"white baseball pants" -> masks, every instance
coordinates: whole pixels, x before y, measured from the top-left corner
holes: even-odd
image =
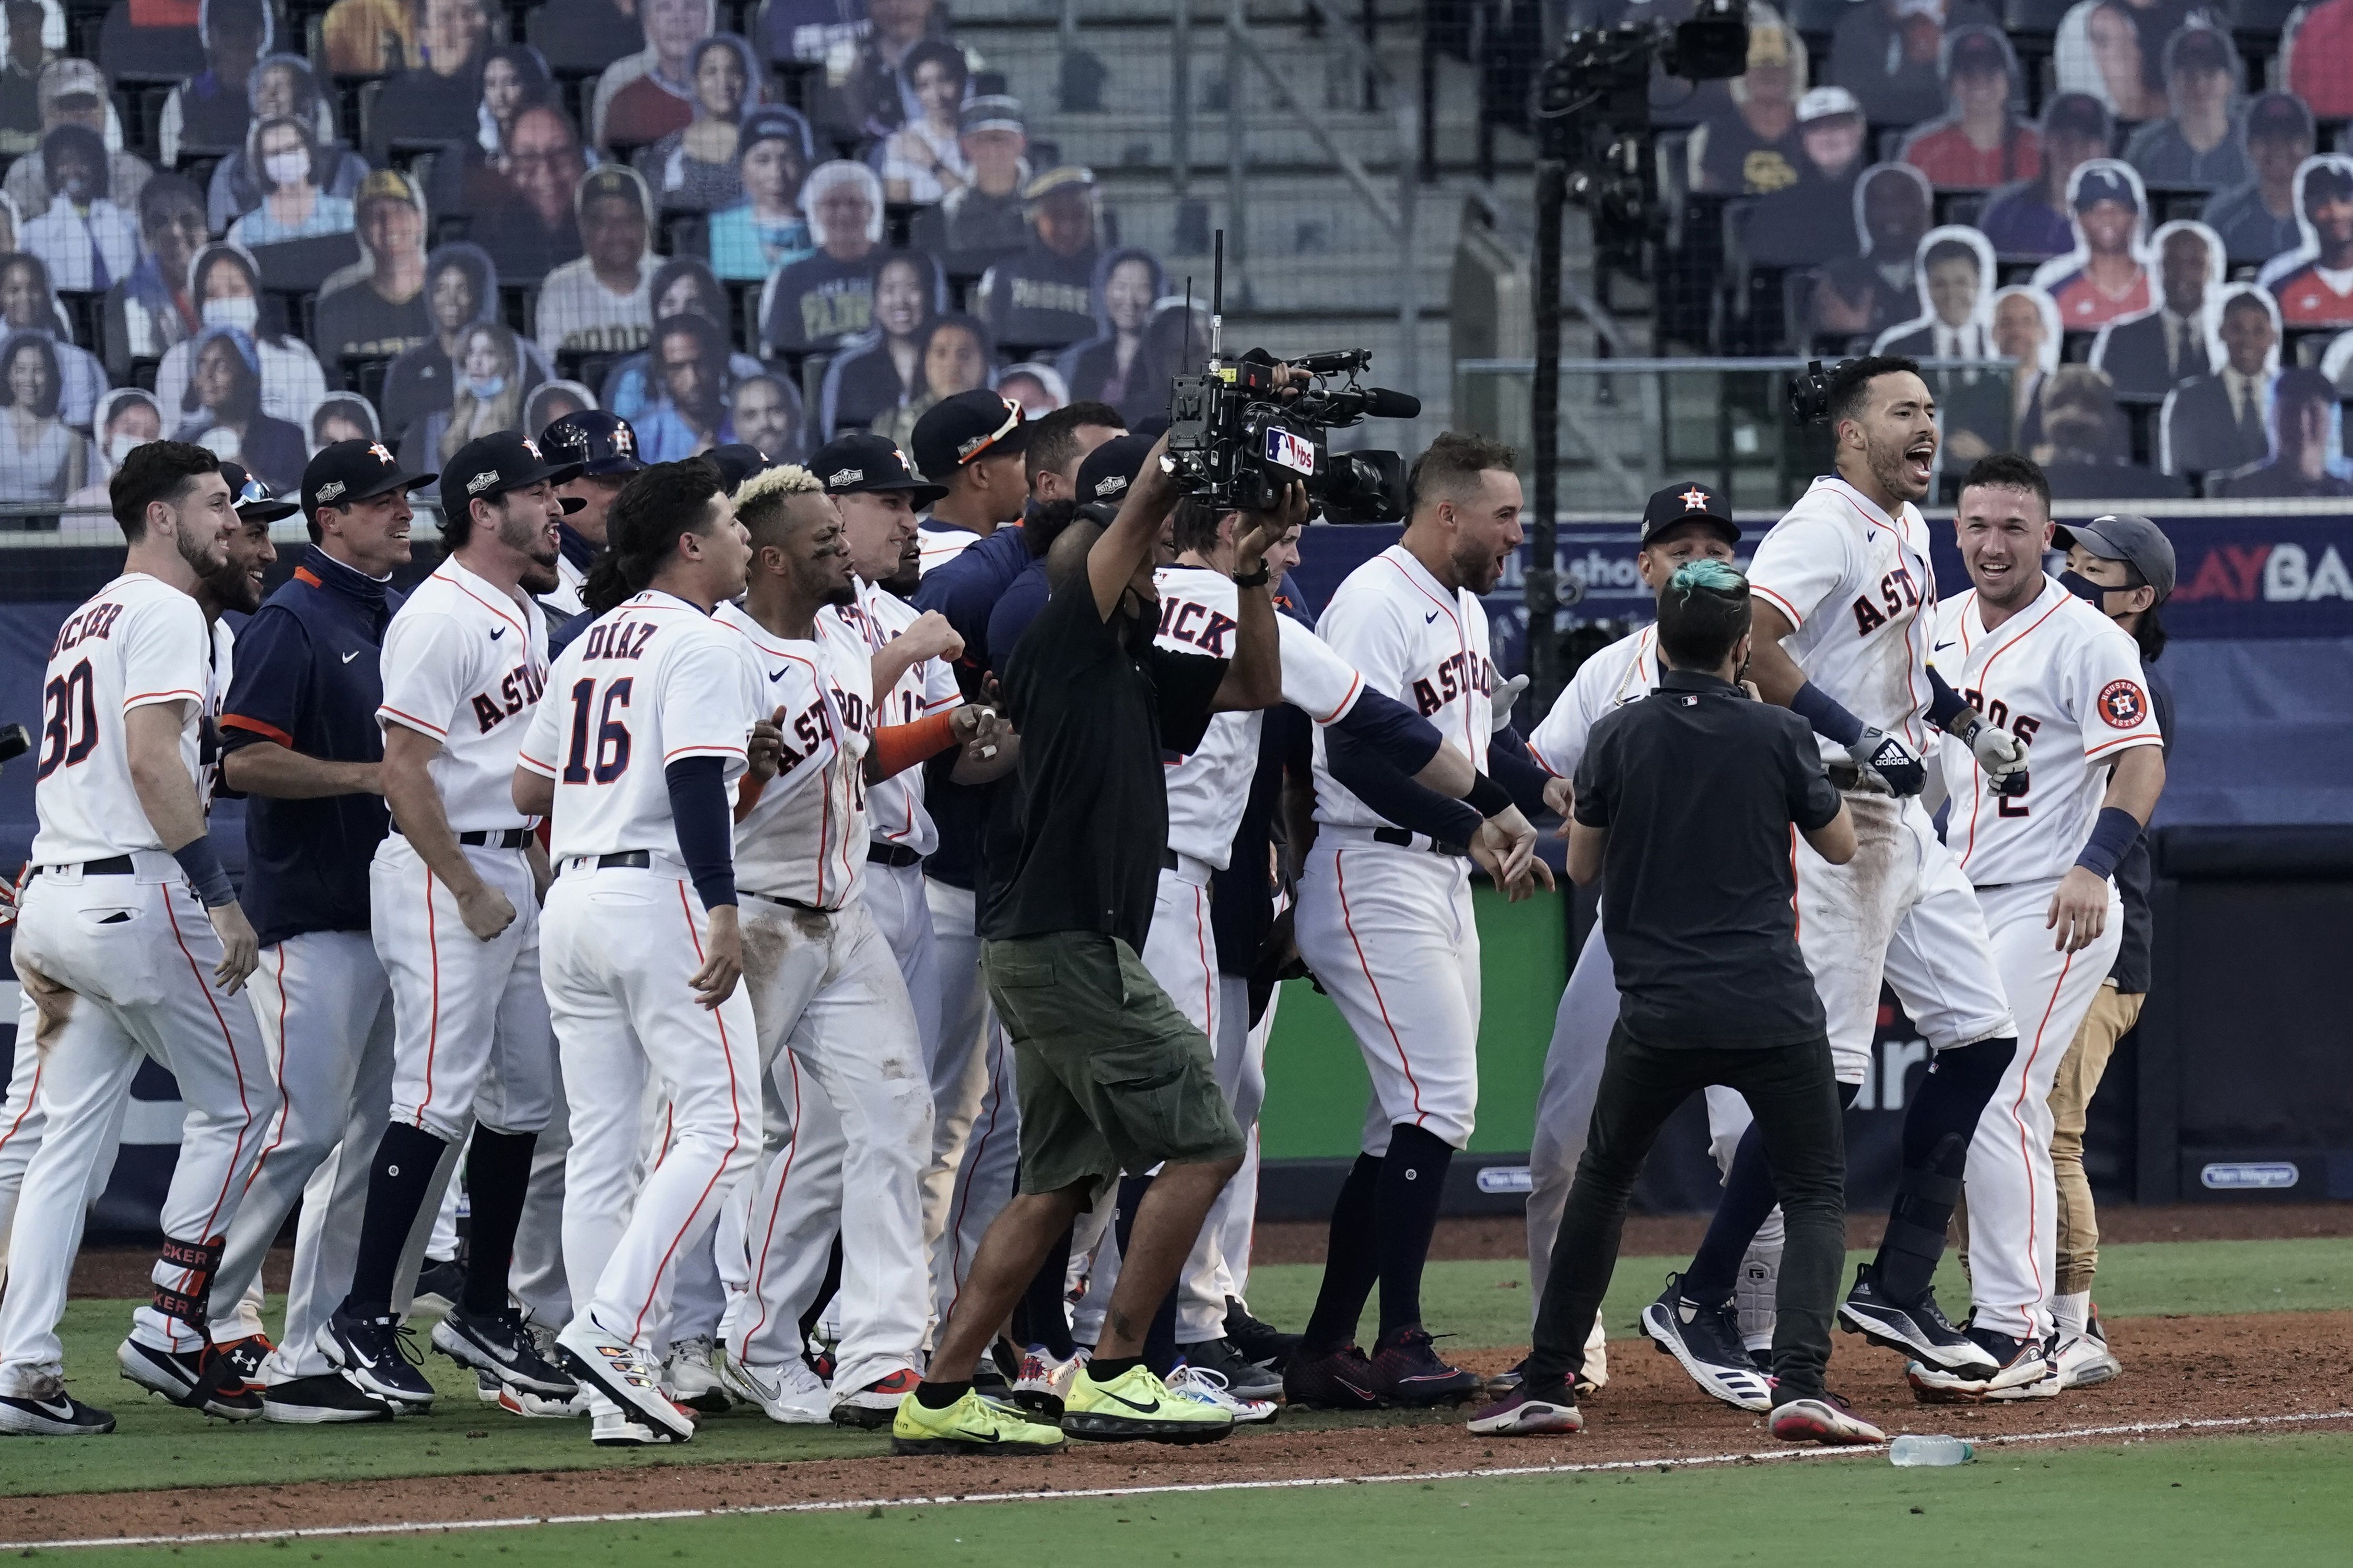
[[[216,988],[211,975],[223,952],[210,922],[168,856],[141,854],[136,876],[95,876],[43,870],[26,886],[12,953],[22,983],[69,989],[63,1022],[47,1029],[39,1100],[47,1124],[26,1170],[10,1247],[11,1287],[0,1308],[0,1394],[27,1395],[63,1372],[63,1349],[56,1331],[84,1226],[93,1170],[111,1152],[138,1064],[151,1056],[174,1074],[187,1110],[177,1163],[160,1214],[164,1234],[183,1241],[207,1242],[228,1229],[280,1103],[250,1007]],[[134,1315],[134,1331],[147,1342],[181,1352],[204,1342],[190,1326],[142,1305]],[[153,1274],[156,1284],[183,1290],[193,1279],[158,1260]]]
[[[897,960],[913,1013],[928,1073],[938,1054],[942,992],[939,942],[936,939],[925,879],[920,864],[901,867],[871,860],[861,885],[868,911]]]
[[[266,948],[247,991],[283,1103],[232,1227],[211,1299],[214,1318],[226,1321],[239,1310],[290,1209],[303,1199],[283,1331],[268,1382],[332,1371],[314,1343],[317,1331],[349,1290],[368,1182],[368,1162],[385,1128],[395,1053],[390,984],[366,931],[321,931],[299,934]],[[349,1159],[338,1157],[339,1147],[360,1151]]]
[[[1478,1089],[1476,1050],[1481,1008],[1480,942],[1472,910],[1467,860],[1419,848],[1377,844],[1362,830],[1325,827],[1311,852],[1301,880],[1294,932],[1302,954],[1357,1040],[1374,1086],[1362,1145],[1364,1153],[1385,1155],[1392,1125],[1409,1123],[1424,1128],[1460,1151],[1473,1129]]]
[[[651,1349],[651,1331],[665,1323],[680,1257],[705,1242],[730,1193],[754,1168],[761,1138],[757,1053],[751,1006],[741,985],[715,1009],[700,1005],[688,981],[704,964],[707,916],[681,867],[657,858],[652,868],[600,868],[576,862],[557,879],[546,901],[545,985],[571,1112],[563,1226],[565,1276],[572,1284],[577,1313],[607,1334]],[[646,1097],[653,1082],[668,1094],[670,1109],[668,1145],[638,1181]]]
[[[1965,1180],[1968,1216],[1968,1258],[1977,1321],[2013,1338],[2045,1337],[2053,1328],[2047,1300],[2056,1287],[2057,1193],[2051,1155],[2053,1121],[2048,1100],[2057,1072],[2122,943],[2121,898],[2111,882],[2106,921],[2098,940],[2073,954],[2058,952],[2045,915],[2059,882],[2054,879],[1978,889],[2000,976],[2021,1026],[2017,1050],[1993,1098],[1982,1113],[1968,1151]]]
[[[538,1132],[550,1119],[554,1067],[547,997],[540,980],[541,911],[525,851],[469,846],[462,850],[485,881],[507,896],[516,917],[495,939],[481,942],[465,927],[453,895],[397,832],[378,846],[370,873],[373,941],[392,985],[396,1029],[390,1120],[407,1121],[454,1145],[462,1142],[476,1121],[500,1132]]]
[[[837,1230],[844,1243],[835,1387],[848,1394],[919,1364],[930,1300],[921,1227],[921,1181],[934,1145],[932,1100],[913,1013],[895,957],[862,901],[825,915],[753,898],[744,908],[746,973],[767,1088],[790,1121],[781,1141],[771,1137],[748,1221],[751,1271],[757,1300],[739,1316],[733,1354],[753,1364],[774,1365],[803,1352],[798,1322],[823,1279]]]

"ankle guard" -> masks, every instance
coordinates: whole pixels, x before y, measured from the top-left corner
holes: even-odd
[[[187,1242],[166,1237],[162,1246],[159,1261],[167,1268],[186,1270],[185,1282],[176,1290],[156,1283],[153,1291],[153,1306],[159,1314],[184,1323],[210,1342],[207,1329],[208,1301],[216,1274],[223,1259],[225,1235],[206,1243]]]
[[[1945,1249],[1951,1217],[1964,1190],[1959,1170],[1966,1154],[1967,1141],[1957,1133],[1947,1133],[1934,1146],[1927,1167],[1907,1165],[1901,1172],[1883,1238],[1876,1272],[1883,1289],[1898,1301],[1910,1302],[1928,1288]]]

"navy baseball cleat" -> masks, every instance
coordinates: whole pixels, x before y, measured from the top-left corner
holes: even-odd
[[[1582,1415],[1568,1391],[1556,1384],[1549,1391],[1532,1388],[1524,1381],[1495,1402],[1481,1409],[1466,1425],[1471,1434],[1485,1436],[1519,1436],[1576,1433],[1582,1429]]]
[[[1342,1410],[1367,1410],[1377,1408],[1381,1402],[1373,1366],[1358,1347],[1349,1344],[1326,1352],[1312,1352],[1303,1347],[1291,1354],[1283,1376],[1283,1394],[1287,1403],[1303,1407]]]
[[[1482,1380],[1475,1374],[1447,1363],[1434,1352],[1433,1336],[1419,1326],[1393,1331],[1377,1341],[1371,1362],[1375,1392],[1385,1404],[1406,1407],[1458,1404],[1479,1394]]]
[[[1773,1408],[1773,1386],[1768,1376],[1759,1373],[1742,1343],[1736,1310],[1728,1300],[1714,1307],[1697,1306],[1681,1296],[1681,1275],[1669,1275],[1666,1289],[1641,1315],[1640,1328],[1662,1353],[1672,1354],[1704,1392],[1738,1408],[1762,1414]]]
[[[1841,1328],[1862,1335],[1870,1342],[1902,1353],[1940,1372],[1971,1377],[1991,1376],[2002,1364],[1981,1345],[1954,1327],[1944,1316],[1930,1288],[1911,1302],[1899,1302],[1881,1289],[1873,1264],[1859,1265],[1855,1285],[1837,1310]]]

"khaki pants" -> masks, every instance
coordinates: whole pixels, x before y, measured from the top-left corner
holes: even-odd
[[[2052,1156],[2057,1201],[2055,1296],[2089,1292],[2096,1268],[2098,1235],[2095,1206],[2081,1158],[2088,1110],[2118,1040],[2135,1026],[2143,1006],[2144,994],[2121,994],[2111,982],[2104,982],[2060,1065],[2048,1101],[2053,1121]],[[1957,1248],[1965,1271],[1968,1267],[1968,1227],[1966,1204],[1957,1205],[1953,1222]]]

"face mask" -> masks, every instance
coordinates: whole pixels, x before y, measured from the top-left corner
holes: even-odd
[[[502,375],[479,380],[469,377],[467,383],[468,391],[478,400],[486,400],[497,397],[504,390],[505,379]]]
[[[263,160],[264,171],[273,184],[281,187],[304,184],[310,177],[310,160],[306,153],[296,151],[270,154]]]
[[[112,437],[108,445],[106,456],[111,466],[119,468],[125,461],[130,453],[143,443],[137,437],[125,433]]]
[[[2062,573],[2057,580],[2062,587],[2105,614],[2105,595],[2110,590],[2072,571]]]
[[[235,296],[206,300],[202,308],[202,320],[206,326],[233,326],[250,331],[259,321],[259,300],[250,296]]]

